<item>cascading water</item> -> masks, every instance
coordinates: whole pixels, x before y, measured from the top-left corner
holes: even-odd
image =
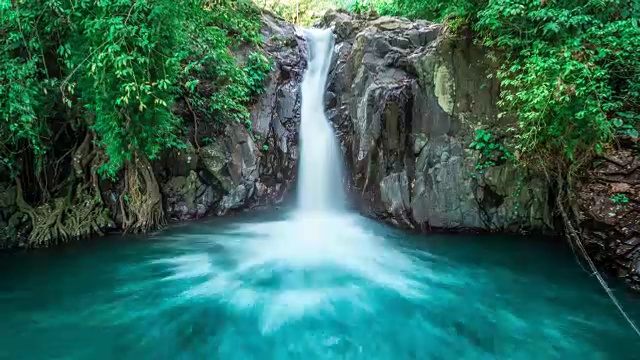
[[[331,30],[306,29],[304,33],[307,40],[309,58],[308,65],[302,84],[302,103],[300,137],[299,188],[298,194],[299,200],[299,209],[304,213],[315,212],[324,213],[330,210],[339,210],[344,199],[341,177],[341,158],[336,136],[325,114],[324,107],[324,97],[327,79],[334,46],[334,37]]]

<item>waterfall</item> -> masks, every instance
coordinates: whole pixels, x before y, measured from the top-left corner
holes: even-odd
[[[334,37],[331,30],[305,29],[304,34],[307,40],[308,54],[308,66],[301,85],[302,93],[302,102],[300,136],[299,182],[298,189],[299,209],[304,212],[320,212],[324,213],[341,209],[345,198],[342,185],[341,156],[338,142],[332,127],[325,114],[324,99],[326,84],[334,46]]]

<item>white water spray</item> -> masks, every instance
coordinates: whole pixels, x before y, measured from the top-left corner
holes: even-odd
[[[309,56],[308,67],[301,86],[302,90],[302,103],[300,137],[299,185],[298,193],[300,210],[304,213],[314,212],[325,213],[331,210],[339,210],[344,200],[344,195],[342,185],[340,150],[332,127],[325,114],[324,99],[326,84],[334,46],[334,36],[330,29],[321,30],[313,29],[308,29],[303,31],[307,40]]]
[[[426,293],[417,277],[428,278],[428,270],[417,271],[416,259],[388,245],[384,237],[376,235],[374,230],[363,226],[360,216],[343,211],[345,198],[342,182],[341,155],[336,135],[324,112],[324,96],[334,43],[332,31],[328,30],[304,30],[309,52],[308,65],[302,84],[302,103],[298,192],[299,204],[294,215],[283,220],[255,223],[239,223],[229,226],[224,232],[226,240],[219,244],[225,251],[174,258],[167,262],[176,272],[166,280],[211,277],[206,281],[185,293],[186,297],[217,297],[234,312],[245,313],[256,312],[261,321],[262,331],[269,332],[277,330],[284,324],[307,317],[334,316],[335,306],[342,306],[369,311],[369,294],[373,288],[399,294],[405,298],[424,298]]]

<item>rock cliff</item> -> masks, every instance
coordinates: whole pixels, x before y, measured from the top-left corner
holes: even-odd
[[[501,116],[496,106],[500,84],[489,76],[495,69],[485,49],[474,46],[470,36],[451,37],[440,24],[374,16],[358,16],[341,12],[331,12],[324,17],[319,25],[333,28],[337,38],[326,103],[329,115],[341,140],[354,200],[360,201],[364,212],[400,226],[422,230],[461,230],[472,229],[494,231],[559,233],[562,229],[553,213],[555,206],[553,185],[504,159],[494,158],[489,166],[484,166],[479,151],[470,148],[480,134],[491,133],[498,142],[513,120]],[[623,138],[621,144],[584,173],[574,191],[573,217],[578,218],[580,235],[591,257],[609,273],[624,279],[633,289],[640,290],[640,162],[636,143]]]
[[[218,136],[214,136],[205,128],[196,133],[193,127],[189,129],[190,136],[199,140],[202,145],[197,148],[189,142],[186,150],[174,151],[161,163],[156,165],[156,172],[162,174],[161,190],[164,196],[166,214],[172,219],[181,220],[197,218],[210,214],[223,215],[229,211],[253,206],[281,203],[293,184],[297,166],[297,131],[300,120],[300,96],[299,87],[306,64],[304,39],[297,35],[293,25],[278,19],[269,13],[265,13],[263,32],[266,44],[265,50],[273,61],[274,68],[267,80],[266,89],[251,108],[251,130],[241,123],[226,124]]]
[[[337,40],[327,99],[328,112],[340,135],[355,193],[375,215],[406,227],[424,229],[481,229],[495,231],[538,231],[552,228],[548,192],[542,179],[529,176],[527,172],[498,160],[494,166],[478,171],[479,153],[469,148],[478,130],[506,127],[495,105],[499,90],[497,82],[486,78],[493,68],[482,50],[474,46],[469,38],[451,38],[440,24],[385,17],[362,17],[340,12],[331,12],[324,17],[321,26],[333,26]]]

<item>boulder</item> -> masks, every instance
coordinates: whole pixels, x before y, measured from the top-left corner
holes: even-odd
[[[195,171],[191,171],[187,177],[182,176],[174,177],[164,184],[161,190],[163,195],[165,211],[169,218],[175,220],[186,220],[200,218],[208,214],[213,206],[219,198],[219,195],[214,188],[204,183],[201,178]]]
[[[225,131],[224,146],[224,153],[230,155],[226,164],[226,171],[230,181],[230,185],[223,197],[217,208],[217,214],[222,215],[229,210],[241,208],[246,205],[252,194],[252,191],[259,177],[258,149],[250,133],[242,126],[238,124],[232,124],[227,126]]]
[[[188,176],[190,172],[198,169],[199,163],[197,150],[190,141],[185,141],[185,148],[177,148],[166,151],[159,161],[154,162],[154,171],[158,174],[163,174],[168,177],[181,176]]]
[[[380,184],[381,199],[387,212],[392,215],[394,220],[400,225],[411,227],[412,223],[408,216],[410,211],[410,192],[408,178],[406,172],[402,172],[389,175],[383,179]]]
[[[228,170],[227,165],[230,160],[230,155],[224,145],[219,141],[212,144],[202,147],[199,153],[200,165],[205,175],[205,178],[208,179],[208,183],[217,185],[224,191],[230,191],[233,187],[233,180],[232,180]]]

